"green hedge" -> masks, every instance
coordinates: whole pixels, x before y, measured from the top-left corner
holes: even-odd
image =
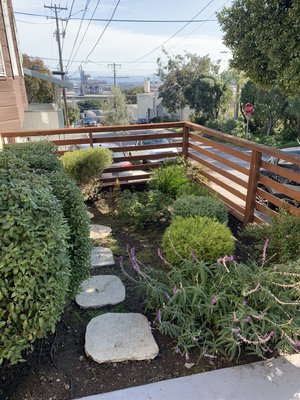
[[[213,218],[222,223],[227,224],[228,220],[228,213],[226,208],[223,202],[216,198],[204,196],[199,196],[189,195],[180,197],[174,202],[173,207],[173,213],[174,217],[178,216],[187,217],[196,216]]]
[[[216,262],[218,258],[233,254],[234,247],[234,239],[229,229],[224,225],[208,217],[192,217],[184,218],[179,216],[173,219],[171,224],[166,230],[163,236],[162,246],[165,256],[170,263],[175,265],[182,262],[182,259],[190,259],[193,257],[192,252],[202,261],[210,263]]]
[[[43,337],[50,331],[54,331],[56,323],[63,309],[69,284],[70,270],[68,247],[67,243],[69,232],[60,203],[53,194],[51,187],[45,178],[26,171],[26,167],[21,171],[17,168],[13,168],[14,162],[13,157],[0,154],[0,234],[1,238],[0,249],[0,364],[7,360],[12,364],[18,362],[22,357],[22,351],[30,347],[35,339]]]

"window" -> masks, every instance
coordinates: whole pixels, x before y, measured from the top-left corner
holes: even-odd
[[[5,65],[2,49],[1,43],[0,45],[0,77],[6,77],[6,74]]]

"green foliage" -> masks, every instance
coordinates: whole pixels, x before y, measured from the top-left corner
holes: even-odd
[[[61,162],[55,154],[56,150],[55,145],[49,142],[45,141],[41,141],[37,142],[33,142],[17,143],[4,146],[4,150],[7,155],[15,156],[17,158],[23,160],[26,165],[37,172],[52,171],[62,171],[63,169]]]
[[[178,188],[177,192],[177,196],[189,195],[198,196],[207,196],[214,197],[214,195],[205,187],[200,184],[197,183],[192,181],[189,181]]]
[[[232,56],[231,66],[243,71],[255,82],[261,86],[270,89],[278,87],[281,92],[290,96],[299,96],[300,92],[299,84],[300,76],[298,39],[300,35],[299,19],[300,9],[300,3],[295,1],[261,0],[254,1],[246,0],[235,0],[230,7],[223,9],[218,15],[219,22],[224,33],[223,39],[226,46],[231,50]]]
[[[158,222],[162,220],[164,221],[170,217],[170,214],[167,207],[172,203],[172,198],[157,190],[152,190],[145,192],[137,193],[139,192],[130,192],[129,190],[125,190],[119,197],[117,202],[118,214],[125,223],[132,225],[138,228],[142,228],[145,224]]]
[[[75,106],[68,105],[68,112],[70,124],[72,125],[80,119],[80,110],[78,106],[77,105]]]
[[[0,364],[6,360],[13,364],[21,359],[23,350],[30,348],[32,343],[38,338],[44,337],[49,331],[54,331],[56,323],[63,309],[68,288],[70,274],[67,241],[69,232],[60,203],[53,194],[50,186],[46,179],[26,170],[26,165],[22,171],[11,167],[14,163],[13,157],[2,152],[0,166],[0,233],[1,237],[0,248]]]
[[[103,101],[94,99],[89,99],[91,100],[81,100],[77,102],[77,104],[79,108],[81,113],[82,113],[87,110],[97,110],[101,109],[103,105]]]
[[[137,94],[144,93],[144,87],[142,86],[132,88],[124,89],[124,91],[126,98],[126,103],[129,104],[136,104],[137,102]]]
[[[228,213],[224,203],[216,198],[203,196],[186,195],[178,198],[173,204],[173,211],[172,213],[174,217],[178,216],[185,217],[191,217],[196,216],[213,218],[220,222],[220,223],[227,224],[228,220]]]
[[[90,263],[91,245],[89,237],[89,218],[87,213],[87,209],[80,190],[76,185],[65,173],[58,172],[54,172],[48,175],[48,176],[53,192],[53,193],[60,202],[63,210],[64,216],[70,231],[68,239],[68,246],[70,261],[71,272],[69,288],[69,297],[73,298],[76,294],[82,281],[89,276]]]
[[[188,179],[185,173],[185,168],[183,164],[175,164],[161,167],[155,170],[149,182],[149,188],[154,190],[158,190],[174,198],[176,198],[179,191],[182,187],[188,184]]]
[[[163,237],[162,246],[167,259],[172,264],[180,264],[183,259],[192,259],[193,253],[201,260],[210,263],[216,262],[217,259],[233,253],[234,247],[234,239],[229,229],[224,225],[208,217],[191,217],[185,218],[178,216],[172,221],[170,226],[166,230]]]
[[[267,240],[269,241],[268,248],[268,253],[270,258],[270,262],[275,263],[281,263],[300,260],[300,217],[294,216],[285,211],[280,211],[277,216],[272,216],[270,224],[253,225],[251,224],[247,225],[243,233],[243,236],[252,240],[248,240],[248,246],[252,245],[252,249],[251,253],[256,257],[258,256],[263,243]]]
[[[102,120],[102,124],[107,126],[118,125],[125,125],[129,124],[130,120],[130,116],[128,112],[126,101],[126,97],[124,93],[117,87],[113,87],[111,92],[113,96],[106,101],[103,106],[103,109],[106,113]]]
[[[154,269],[146,269],[137,259],[136,255],[131,250],[131,262],[140,279],[139,285],[144,289],[146,309],[154,310],[156,314],[156,326],[161,333],[169,335],[175,339],[176,345],[176,350],[188,356],[189,351],[194,348],[198,348],[200,356],[213,356],[225,355],[231,359],[238,358],[241,353],[255,354],[261,357],[271,356],[274,350],[285,351],[299,351],[300,343],[298,339],[300,318],[298,311],[300,295],[298,290],[300,274],[300,263],[279,265],[275,268],[253,263],[248,265],[234,263],[231,258],[223,258],[218,264],[208,265],[203,262],[195,260],[184,260],[178,265],[174,265],[167,272]]]
[[[87,184],[97,178],[100,178],[105,168],[109,167],[112,162],[112,152],[109,150],[100,146],[99,147],[93,148],[76,150],[74,151],[65,153],[61,158],[64,167],[69,176],[77,182],[77,184],[82,185]]]

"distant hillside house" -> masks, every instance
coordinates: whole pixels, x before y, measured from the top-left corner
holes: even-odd
[[[27,101],[21,55],[19,49],[17,33],[11,0],[0,0],[0,131],[11,131],[20,130],[23,124],[25,107],[27,107]]]

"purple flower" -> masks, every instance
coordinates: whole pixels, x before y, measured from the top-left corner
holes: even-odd
[[[157,314],[157,319],[160,324],[161,322],[161,309],[158,309]]]
[[[234,328],[233,327],[232,332],[236,334],[240,332],[240,328]]]
[[[252,318],[250,316],[246,316],[243,320],[244,322],[248,323],[252,321]]]
[[[247,305],[247,300],[243,300],[243,304],[242,302],[243,305]]]
[[[217,303],[217,298],[215,294],[214,294],[211,299],[211,304],[214,305]]]
[[[168,301],[169,300],[171,299],[170,295],[166,292],[164,292],[164,294]]]
[[[176,284],[172,289],[173,294],[176,294],[178,290],[176,286]]]
[[[189,355],[187,351],[185,355],[185,360],[188,361],[189,361]]]

